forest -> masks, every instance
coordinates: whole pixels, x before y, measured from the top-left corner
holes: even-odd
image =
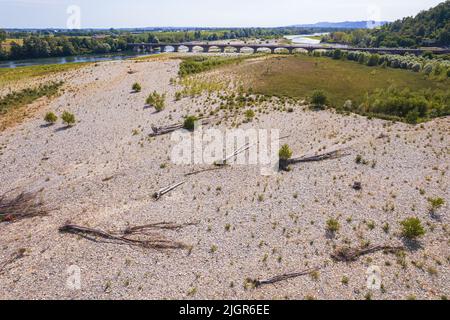
[[[408,17],[385,25],[377,29],[370,30],[362,29],[347,31],[340,31],[334,32],[323,38],[323,42],[338,43],[343,43],[355,46],[366,47],[410,47],[433,46],[441,46],[445,47],[450,45],[450,0],[448,0],[429,10],[420,12],[416,17]]]

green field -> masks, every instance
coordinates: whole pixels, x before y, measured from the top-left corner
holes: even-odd
[[[66,72],[75,69],[83,67],[90,63],[70,63],[68,64],[60,64],[48,65],[34,66],[14,68],[4,68],[0,69],[0,85],[5,85],[9,83],[24,80],[35,77],[39,77],[61,72]]]
[[[379,89],[384,90],[395,88],[403,95],[408,95],[408,100],[405,104],[417,98],[416,94],[426,96],[427,104],[431,107],[435,103],[440,103],[439,108],[448,111],[450,81],[448,79],[440,80],[430,78],[426,75],[405,70],[377,67],[369,67],[355,62],[330,59],[326,57],[315,57],[305,55],[281,56],[268,59],[257,64],[242,65],[239,70],[242,75],[253,75],[249,77],[243,77],[250,79],[246,85],[256,93],[271,96],[287,97],[299,99],[309,98],[314,90],[324,90],[328,97],[328,105],[341,109],[347,101],[351,100],[355,109],[350,111],[362,113],[375,112],[369,108],[366,110],[358,109],[364,103],[370,100],[371,96]],[[385,110],[381,113],[403,117],[405,115],[396,111],[391,113]],[[377,98],[382,99],[385,98],[378,92]],[[446,112],[442,111],[437,114],[441,115]],[[426,117],[423,113],[420,117]]]

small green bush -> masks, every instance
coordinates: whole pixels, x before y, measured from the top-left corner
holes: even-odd
[[[408,113],[405,118],[406,122],[410,124],[417,124],[418,121],[420,117],[420,113],[418,111],[414,110]]]
[[[252,120],[255,116],[255,112],[252,110],[250,109],[245,112],[245,116],[247,119],[248,120]]]
[[[372,54],[369,58],[367,64],[369,66],[377,66],[379,64],[379,60],[380,58],[378,54]]]
[[[429,198],[428,201],[431,207],[431,211],[434,212],[442,207],[445,203],[445,202],[443,198]]]
[[[333,59],[338,60],[342,58],[342,51],[339,49],[335,50],[334,50],[333,54],[332,58],[333,56]]]
[[[146,101],[147,104],[152,106],[159,112],[165,109],[165,104],[166,94],[160,94],[155,91],[149,95]]]
[[[340,227],[340,226],[339,222],[335,219],[330,219],[328,220],[327,221],[327,225],[326,227],[327,231],[335,233],[333,232],[335,232],[339,231]]]
[[[407,219],[406,219],[400,223],[402,227],[402,232],[401,232],[403,237],[413,240],[420,237],[424,236],[426,232],[425,231],[421,223],[420,219],[416,218],[409,218]]]
[[[314,90],[311,97],[311,102],[314,106],[318,107],[322,107],[327,103],[328,99],[326,93],[322,90]]]
[[[61,117],[61,118],[66,125],[69,126],[73,126],[75,124],[76,120],[74,114],[71,113],[67,111],[64,111]]]
[[[137,93],[137,92],[141,92],[142,89],[140,84],[138,83],[134,83],[132,87],[132,90]]]
[[[282,160],[288,160],[292,157],[293,153],[294,152],[290,149],[289,145],[286,144],[282,146],[279,152],[279,158]]]
[[[187,130],[193,131],[195,128],[195,124],[199,119],[195,116],[188,116],[184,121],[183,128]]]
[[[44,122],[45,121],[50,124],[54,124],[57,120],[58,118],[53,112],[50,112],[46,113],[46,114],[44,118]]]

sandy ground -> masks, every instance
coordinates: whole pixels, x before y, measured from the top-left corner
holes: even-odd
[[[297,156],[348,147],[350,156],[335,160],[295,165],[292,171],[271,176],[262,176],[257,166],[234,166],[188,178],[187,183],[156,203],[151,197],[154,192],[184,178],[185,173],[206,166],[182,166],[173,164],[170,158],[173,143],[168,135],[149,139],[150,126],[171,124],[203,107],[204,98],[174,100],[175,92],[180,89],[170,84],[170,79],[177,76],[179,60],[136,62],[130,61],[100,63],[67,74],[64,93],[24,123],[0,133],[0,195],[13,189],[38,190],[44,187],[44,202],[53,209],[50,215],[0,225],[0,261],[4,261],[21,248],[26,249],[25,257],[7,266],[0,275],[0,299],[213,299],[364,299],[369,292],[374,299],[439,299],[450,294],[449,204],[439,210],[439,217],[430,216],[427,197],[442,197],[449,203],[449,144],[450,118],[440,119],[416,127],[353,116],[338,115],[330,111],[313,112],[296,105],[293,113],[273,111],[261,115],[241,128],[274,128],[291,137],[286,140]],[[93,241],[58,232],[58,228],[66,222],[109,230],[157,222],[198,223],[178,231],[164,232],[168,237],[190,245],[193,249],[161,251]],[[379,252],[350,263],[334,263],[330,256],[336,246],[347,244],[356,247],[364,243],[402,245],[399,235],[399,221],[412,216],[420,217],[427,231],[418,248],[406,250],[405,267],[396,256]],[[306,276],[255,289],[244,287],[246,278],[263,279],[316,266],[324,267],[316,277]],[[50,109],[59,115],[64,109],[74,113],[79,123],[67,130],[59,123],[51,127],[43,127],[43,115]],[[167,109],[160,113],[145,107],[145,97],[154,90],[168,93]],[[367,269],[372,266],[380,267],[383,290],[367,290]],[[81,290],[71,290],[67,285],[72,264],[81,268]],[[337,218],[342,226],[334,238],[326,234],[326,220]],[[142,93],[130,93],[133,82],[142,83]],[[355,159],[358,154],[368,161],[368,165],[356,164]],[[362,183],[362,191],[356,191],[351,187],[356,180]],[[390,230],[387,234],[381,226],[389,224]],[[348,284],[341,283],[344,277],[348,277]]]

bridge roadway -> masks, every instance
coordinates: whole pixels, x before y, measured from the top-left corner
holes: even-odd
[[[175,52],[179,52],[180,48],[183,47],[187,48],[188,52],[194,52],[194,48],[201,48],[205,52],[209,52],[213,47],[223,53],[226,49],[231,48],[235,49],[239,54],[242,49],[252,49],[254,53],[261,49],[270,50],[271,53],[276,53],[276,50],[285,49],[291,54],[300,49],[310,52],[317,50],[331,50],[340,49],[348,51],[361,51],[373,53],[377,53],[398,54],[403,55],[408,53],[418,55],[422,54],[425,52],[431,52],[435,54],[450,54],[450,49],[420,49],[398,48],[366,48],[348,47],[344,48],[335,46],[294,45],[281,45],[259,44],[220,44],[198,43],[131,43],[127,45],[137,52],[153,52],[159,50],[164,53],[168,47],[172,47]]]

